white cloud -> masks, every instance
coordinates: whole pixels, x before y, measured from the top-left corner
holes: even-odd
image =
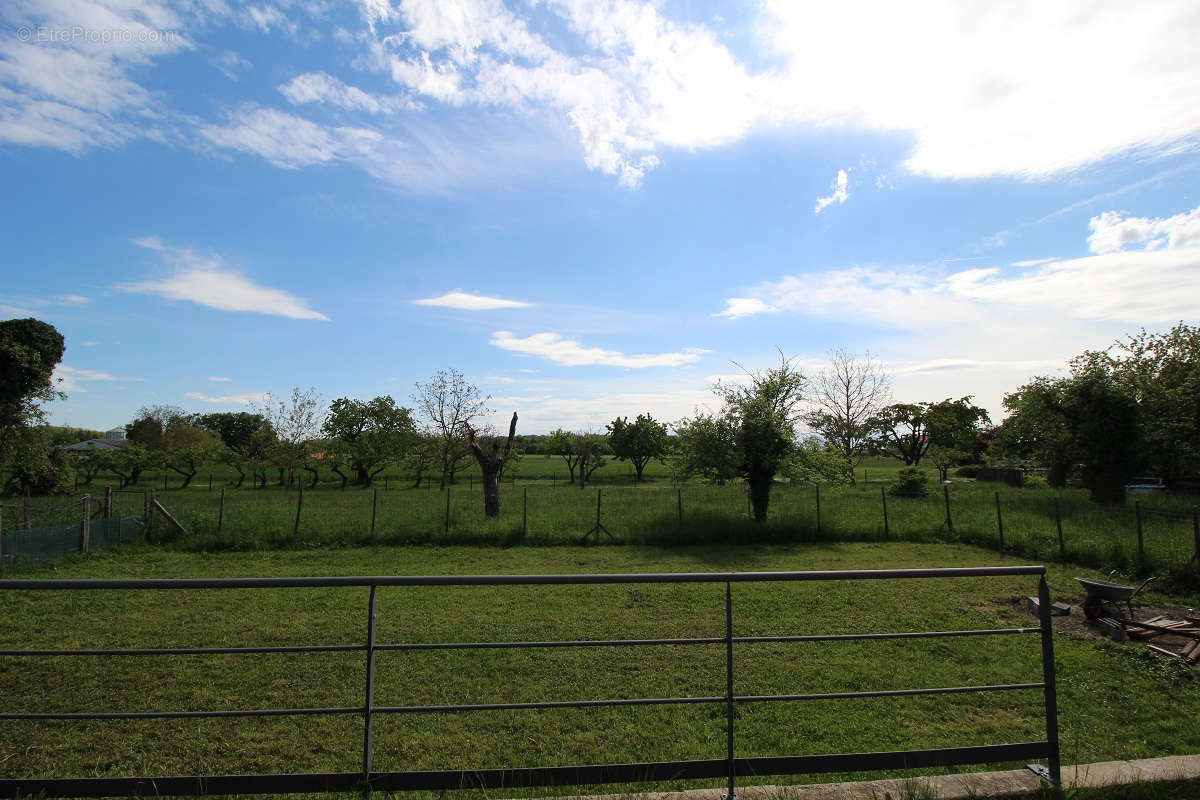
[[[1049,257],[1012,262],[1011,266],[1020,268],[1027,267],[1037,266],[1055,261],[1056,259],[1052,257]]]
[[[1142,244],[1146,250],[1170,249],[1200,246],[1200,206],[1189,211],[1163,218],[1130,217],[1116,211],[1107,211],[1089,220],[1090,234],[1087,241],[1092,253],[1105,254],[1123,250],[1130,245]]]
[[[305,300],[283,290],[259,286],[241,274],[226,268],[218,257],[201,257],[186,248],[173,248],[152,237],[134,240],[137,245],[159,252],[165,264],[174,269],[173,274],[117,285],[123,291],[156,295],[170,300],[185,301],[224,311],[254,312],[296,319],[329,320],[326,316],[310,308]]]
[[[276,88],[293,104],[317,103],[327,103],[346,110],[361,111],[374,115],[417,109],[417,105],[411,99],[395,96],[377,96],[350,85],[324,72],[318,71],[301,74]]]
[[[233,380],[231,377],[221,376],[210,376],[206,379],[211,382],[230,382]]]
[[[69,392],[88,392],[82,384],[92,382],[143,382],[145,378],[135,377],[119,377],[100,370],[80,369],[68,366],[64,364],[60,364],[55,367],[52,378],[57,389]]]
[[[271,109],[247,106],[233,113],[225,125],[203,125],[198,132],[206,140],[219,147],[259,155],[279,167],[290,169],[343,160],[370,152],[384,138],[378,132],[363,128],[345,127],[327,128],[300,117]]]
[[[556,333],[540,333],[521,338],[508,331],[495,331],[489,343],[504,350],[538,356],[566,366],[581,366],[600,365],[637,368],[681,366],[699,361],[701,356],[693,352],[627,355],[617,351],[585,347],[576,341],[567,339]]]
[[[532,305],[525,302],[481,295],[472,294],[456,290],[437,297],[426,298],[412,301],[416,305],[443,307],[471,311],[493,310],[507,308],[523,308]]]
[[[196,392],[187,392],[184,396],[188,398],[211,404],[248,406],[252,404],[262,404],[269,395],[265,392],[250,392],[214,397],[209,396]]]
[[[722,312],[718,312],[713,316],[722,316],[732,318],[751,316],[762,313],[774,312],[778,310],[759,299],[739,297],[733,297],[726,300],[726,307]]]
[[[845,203],[849,196],[849,170],[840,168],[831,186],[832,192],[829,196],[818,197],[814,206],[814,213],[819,214],[822,210],[835,203],[840,204]]]

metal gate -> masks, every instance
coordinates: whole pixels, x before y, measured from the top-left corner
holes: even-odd
[[[143,776],[114,778],[0,778],[0,796],[88,797],[360,791],[437,790],[621,783],[687,779],[723,779],[731,799],[739,777],[900,769],[1018,761],[1047,761],[1049,779],[1058,784],[1060,775],[1054,664],[1049,595],[1042,565],[973,568],[723,573],[464,576],[422,576],[97,580],[4,580],[0,591],[269,589],[304,587],[361,587],[369,589],[364,620],[365,638],[361,644],[300,646],[42,650],[0,649],[0,658],[101,656],[112,657],[361,651],[364,661],[362,705],[344,707],[142,712],[16,712],[0,709],[0,720],[104,720],[353,715],[362,717],[362,768],[354,772],[234,775]],[[557,709],[709,703],[723,708],[726,728],[724,752],[699,760],[530,767],[397,771],[373,770],[373,719],[379,715],[534,709]],[[417,643],[376,641],[376,594],[379,587],[620,584],[724,583],[724,636],[701,638]],[[725,692],[714,696],[616,698],[601,700],[405,706],[379,706],[374,700],[376,652],[443,649],[681,646],[725,644]],[[766,757],[738,757],[734,707],[744,704],[1030,690],[1043,692],[1046,739],[1026,742],[932,749]],[[1041,622],[1038,627],[939,631],[818,635],[734,636],[735,583],[865,580],[897,580],[1037,575]],[[1041,638],[1042,682],[807,694],[737,695],[734,644],[762,642],[808,642],[1039,634]]]

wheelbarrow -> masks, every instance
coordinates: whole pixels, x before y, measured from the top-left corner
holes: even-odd
[[[1136,587],[1116,583],[1105,580],[1090,579],[1077,577],[1076,580],[1086,589],[1087,595],[1081,607],[1086,618],[1095,619],[1105,616],[1121,616],[1119,606],[1115,607],[1116,614],[1109,613],[1110,604],[1124,603],[1128,612],[1128,619],[1133,619],[1131,600],[1148,584],[1156,579],[1155,575],[1147,579]]]

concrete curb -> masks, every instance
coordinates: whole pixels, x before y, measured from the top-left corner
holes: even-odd
[[[940,800],[967,800],[971,798],[1021,798],[1034,794],[1043,783],[1030,770],[1017,770],[826,784],[790,786],[745,786],[738,789],[738,800],[881,800],[889,796],[897,799],[912,795],[936,797]],[[1117,761],[1062,767],[1064,787],[1093,788],[1121,784],[1151,783],[1200,777],[1200,754],[1126,761]],[[627,800],[633,796],[643,800],[722,800],[725,791],[719,789],[700,789],[672,793],[668,792],[637,795],[623,794],[588,796],[586,800]]]

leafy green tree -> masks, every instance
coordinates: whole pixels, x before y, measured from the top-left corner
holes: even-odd
[[[377,474],[404,457],[415,436],[415,425],[409,409],[397,406],[391,396],[380,396],[368,401],[340,398],[332,402],[322,430],[328,440],[327,452],[334,451],[347,463],[354,474],[354,484],[366,487],[370,485]]]
[[[904,403],[887,406],[875,417],[874,425],[878,433],[878,446],[885,453],[901,459],[907,466],[917,466],[930,449],[936,446],[940,461],[951,466],[967,458],[982,434],[982,426],[988,422],[987,410],[971,404],[972,396],[966,396],[956,400],[950,399],[937,402]]]
[[[193,423],[194,418],[178,407],[166,405],[158,405],[140,408],[135,419],[127,427],[127,438],[137,444],[143,445],[165,468],[175,472],[182,477],[181,489],[187,488],[201,466],[219,459],[224,448],[221,438],[216,434]]]
[[[1047,467],[1047,484],[1056,487],[1064,487],[1075,458],[1075,445],[1072,424],[1063,402],[1067,380],[1036,376],[1028,383],[1005,395],[1003,405],[1008,414],[997,430],[995,439],[988,453],[997,456],[1032,460]]]
[[[70,464],[42,429],[35,427],[44,420],[42,404],[63,395],[53,388],[53,371],[65,352],[65,343],[62,336],[52,325],[32,318],[0,321],[0,473],[5,493],[18,493],[27,490],[40,493],[59,490],[66,486]]]
[[[797,427],[803,415],[800,410],[805,383],[804,374],[780,353],[779,366],[755,372],[746,371],[746,383],[735,385],[717,383],[712,389],[723,403],[719,414],[700,414],[676,424],[676,457],[674,465],[679,476],[703,475],[714,481],[724,481],[736,477],[743,479],[750,490],[750,500],[756,522],[766,522],[772,484],[777,474],[793,461],[797,448]]]
[[[609,445],[617,460],[629,460],[635,468],[635,482],[641,482],[644,468],[652,460],[663,460],[668,450],[669,439],[667,426],[654,420],[649,414],[639,414],[634,423],[629,423],[627,417],[616,419],[607,426]]]
[[[240,488],[248,470],[254,477],[256,485],[260,474],[265,485],[264,467],[276,438],[268,420],[262,414],[247,412],[216,412],[195,417],[195,425],[218,435],[226,448],[220,455],[220,460],[234,468],[239,476],[233,488]]]
[[[797,442],[790,456],[781,469],[782,474],[791,481],[835,485],[849,483],[852,467],[848,469],[848,463],[840,450],[828,447],[819,437],[808,437]]]
[[[674,424],[675,439],[671,459],[672,471],[676,480],[680,482],[697,476],[720,486],[739,477],[739,465],[736,450],[736,432],[734,421],[726,416],[697,411],[693,417],[685,418]]]
[[[295,386],[289,400],[280,400],[269,394],[265,396],[261,406],[252,406],[252,410],[267,419],[276,437],[271,450],[270,460],[278,470],[280,485],[291,485],[297,471],[307,462],[312,450],[311,441],[318,436],[324,423],[325,413],[320,400],[320,396],[313,387],[304,392]]]

